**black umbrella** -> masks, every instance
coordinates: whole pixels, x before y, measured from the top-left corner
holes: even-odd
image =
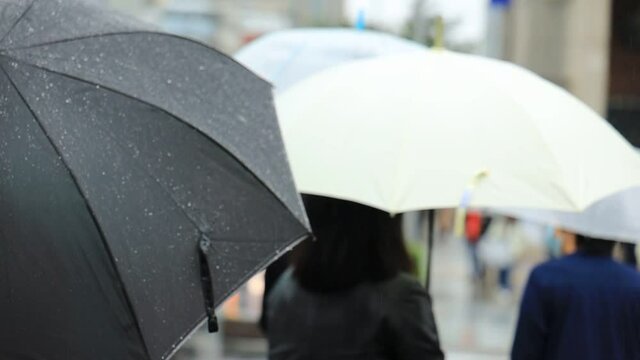
[[[1,0],[0,7],[0,359],[166,359],[209,314],[211,330],[216,330],[212,308],[283,250],[308,234],[307,220],[292,181],[274,111],[270,85],[217,51],[189,40],[149,30],[134,21],[75,0]]]

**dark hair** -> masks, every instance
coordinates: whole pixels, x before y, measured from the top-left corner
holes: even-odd
[[[594,238],[585,236],[584,235],[576,234],[576,243],[578,250],[588,255],[597,256],[612,256],[614,245],[615,247],[615,242],[603,239]]]
[[[353,202],[317,196],[305,195],[303,199],[316,240],[306,240],[294,250],[293,257],[294,275],[302,287],[308,290],[326,292],[346,290],[362,282],[377,282],[392,278],[400,272],[410,272],[412,267],[403,242],[400,215],[393,216],[380,210]]]

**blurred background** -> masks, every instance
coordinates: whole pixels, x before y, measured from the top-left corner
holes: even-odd
[[[360,20],[367,28],[384,31],[432,46],[436,35],[438,18],[444,21],[444,46],[449,49],[507,60],[523,66],[568,90],[606,118],[635,146],[640,146],[640,50],[640,0],[365,0],[107,0],[110,5],[167,31],[202,41],[230,55],[259,36],[277,30],[296,27],[352,27]],[[450,359],[504,359],[510,350],[520,291],[531,267],[550,256],[549,229],[534,224],[520,223],[526,238],[511,275],[512,291],[505,295],[497,285],[497,275],[488,270],[480,281],[473,278],[473,268],[465,240],[452,235],[452,210],[441,210],[437,215],[431,291],[442,344]],[[221,333],[213,335],[196,333],[178,355],[177,359],[265,359],[266,344],[257,326],[264,286],[262,274],[250,281],[218,311],[223,319]],[[411,214],[405,217],[407,242],[421,268],[425,269],[425,225],[421,214]]]

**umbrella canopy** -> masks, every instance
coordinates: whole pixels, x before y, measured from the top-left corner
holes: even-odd
[[[640,187],[634,187],[609,196],[595,203],[581,213],[534,209],[494,209],[492,212],[511,216],[542,224],[550,225],[588,236],[625,242],[636,243],[640,242],[640,221],[638,221],[640,212]]]
[[[289,170],[273,106],[270,85],[225,56],[199,43],[150,30],[128,19],[75,0],[17,0],[0,3],[0,273],[0,359],[166,359],[221,301],[277,254],[308,234],[308,224]]]
[[[640,161],[631,146],[603,119],[567,92],[524,69],[506,62],[436,50],[353,62],[326,70],[299,83],[277,97],[277,107],[296,182],[301,192],[352,200],[395,213],[419,209],[457,207],[462,201],[465,205],[496,207],[514,206],[579,211],[604,196],[640,183]],[[460,200],[474,187],[473,198]]]
[[[261,37],[243,48],[235,55],[236,59],[265,78],[273,83],[278,92],[285,90],[297,82],[319,71],[350,61],[361,59],[408,52],[423,51],[425,47],[417,43],[376,31],[360,30],[344,28],[309,28],[278,31]]]

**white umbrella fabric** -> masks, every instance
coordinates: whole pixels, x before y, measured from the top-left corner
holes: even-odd
[[[588,236],[630,243],[640,243],[640,187],[635,187],[607,197],[593,204],[584,211],[579,213],[536,209],[497,209],[492,212],[552,226]]]
[[[386,55],[420,51],[427,49],[420,44],[391,35],[375,31],[344,28],[307,28],[301,29],[284,30],[270,33],[257,39],[241,49],[235,56],[238,61],[273,83],[277,93],[285,90],[297,82],[311,75],[328,68],[350,61]]]
[[[395,213],[423,209],[458,207],[464,193],[477,183],[470,199],[466,196],[465,205],[476,207],[516,207],[579,211],[607,195],[640,184],[640,160],[628,142],[600,116],[567,92],[527,70],[509,63],[440,50],[435,50],[357,61],[330,68],[303,81],[275,98],[286,145],[297,185],[301,192],[355,201]]]

